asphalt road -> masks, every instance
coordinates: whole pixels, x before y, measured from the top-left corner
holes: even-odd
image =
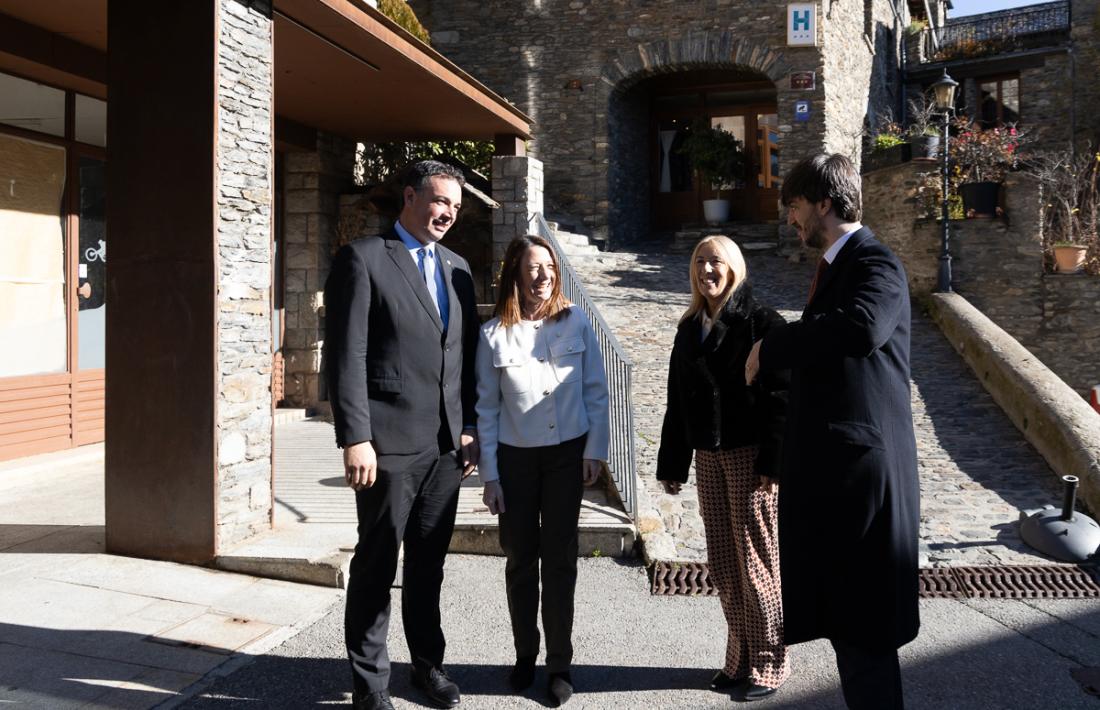
[[[1100,697],[1088,694],[1072,674],[1091,676],[1100,687],[1100,600],[1062,601],[924,600],[921,637],[901,651],[907,707],[988,710],[994,708],[1100,708]],[[734,704],[729,697],[703,690],[724,654],[725,627],[716,597],[651,597],[643,568],[637,563],[604,559],[581,560],[574,637],[575,652],[573,678],[578,692],[567,706],[578,709],[721,708]],[[505,680],[514,658],[507,618],[502,558],[454,555],[448,557],[443,603],[444,628],[448,639],[447,668],[463,690],[463,708],[532,708],[550,706],[544,696],[546,679],[541,666],[534,686],[523,696],[512,695]],[[279,647],[230,674],[184,703],[185,708],[292,708],[349,703],[350,679],[343,647],[342,604],[335,605],[327,615]],[[832,652],[827,642],[814,642],[792,648],[792,677],[774,697],[754,705],[763,708],[843,708]],[[424,699],[409,683],[410,668],[398,611],[399,593],[396,589],[389,642],[394,668],[391,689],[397,708],[424,707]]]

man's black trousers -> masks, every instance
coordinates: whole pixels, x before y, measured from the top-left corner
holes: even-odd
[[[404,542],[402,597],[402,619],[413,665],[422,668],[442,666],[445,648],[439,606],[444,562],[454,527],[462,469],[459,453],[453,451],[441,454],[435,449],[415,455],[379,455],[377,477],[372,487],[357,492],[358,540],[350,567],[345,618],[345,637],[357,695],[386,689],[389,683],[390,665],[386,644],[390,610],[390,589],[395,578],[400,544]]]

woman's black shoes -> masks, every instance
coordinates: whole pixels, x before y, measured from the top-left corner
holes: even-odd
[[[712,691],[724,691],[731,690],[736,687],[745,683],[749,679],[746,677],[732,677],[726,674],[723,670],[719,670],[712,678],[709,686]]]
[[[528,657],[518,658],[512,670],[509,675],[509,683],[511,688],[516,692],[520,692],[531,686],[534,681],[536,658],[534,655]]]
[[[753,701],[762,699],[773,695],[778,689],[756,684],[750,682],[740,697],[746,701]]]
[[[573,693],[573,687],[569,672],[561,672],[559,673],[551,673],[549,677],[548,690],[548,697],[559,706],[564,705],[571,697]]]

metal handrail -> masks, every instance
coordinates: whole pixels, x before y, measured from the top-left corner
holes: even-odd
[[[949,20],[939,30],[939,48],[934,50],[925,29],[925,56],[931,57],[935,61],[977,57],[1029,48],[1037,42],[1043,44],[1041,38],[1052,33],[1067,32],[1070,28],[1070,0],[1058,1]]]
[[[608,466],[614,483],[628,515],[636,522],[638,510],[637,483],[634,453],[634,432],[632,398],[632,362],[584,288],[560,244],[541,213],[535,213],[529,226],[533,232],[547,240],[554,248],[559,265],[559,277],[564,295],[587,315],[595,332],[604,361],[609,390],[610,446]]]

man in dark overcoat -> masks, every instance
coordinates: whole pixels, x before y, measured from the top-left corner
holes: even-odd
[[[861,182],[852,162],[840,155],[819,154],[800,162],[785,179],[782,196],[789,220],[807,246],[824,249],[801,320],[772,329],[755,347],[745,370],[750,382],[758,372],[791,369],[790,399],[780,481],[779,535],[786,643],[790,644],[827,637],[835,649],[843,693],[849,708],[902,708],[902,692],[897,649],[916,637],[919,627],[917,561],[919,517],[919,485],[910,399],[910,303],[905,270],[895,255],[861,224]]]
[[[444,560],[453,530],[461,479],[472,471],[477,458],[475,356],[479,331],[473,282],[467,261],[438,243],[454,223],[461,205],[463,176],[457,169],[436,161],[420,161],[406,170],[403,182],[403,208],[393,229],[383,235],[354,241],[336,254],[325,288],[326,326],[324,361],[338,447],[343,448],[346,481],[356,492],[358,540],[350,567],[345,622],[346,645],[353,676],[353,704],[357,710],[393,710],[388,693],[390,666],[386,643],[390,605],[390,588],[395,578],[400,545],[404,543],[402,616],[413,667],[412,681],[440,708],[460,704],[459,689],[442,667],[445,645],[439,606]]]

